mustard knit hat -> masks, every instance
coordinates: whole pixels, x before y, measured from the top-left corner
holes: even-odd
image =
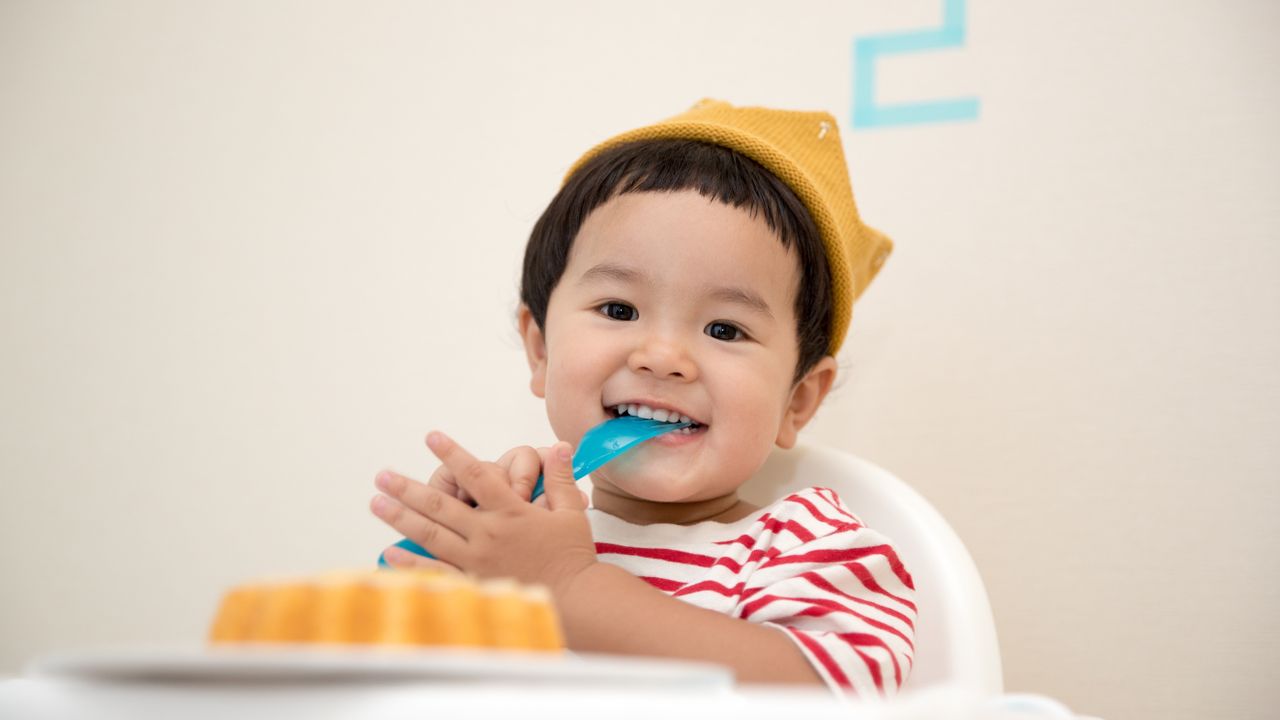
[[[566,181],[587,161],[606,150],[628,142],[664,139],[698,140],[727,147],[753,159],[790,187],[804,204],[820,232],[830,266],[834,306],[831,320],[829,354],[834,356],[843,343],[851,318],[853,303],[869,285],[893,249],[890,238],[862,223],[856,207],[835,118],[827,112],[798,112],[756,107],[735,107],[724,101],[704,99],[683,113],[657,123],[620,134],[595,146],[576,162],[566,175]]]

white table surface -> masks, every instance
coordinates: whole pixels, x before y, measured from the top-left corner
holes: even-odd
[[[734,686],[714,667],[638,661],[633,666],[614,658],[576,658],[558,678],[536,667],[537,673],[521,672],[519,661],[497,660],[498,673],[431,673],[431,657],[419,658],[420,676],[404,671],[413,659],[405,660],[399,672],[319,673],[312,666],[294,675],[280,672],[289,660],[249,667],[246,673],[209,672],[192,671],[193,651],[174,652],[168,673],[103,672],[117,667],[155,669],[163,654],[122,653],[123,663],[104,662],[102,652],[37,659],[22,677],[0,679],[0,718],[51,720],[101,718],[105,720],[298,718],[426,719],[580,717],[657,719],[734,717],[779,720],[840,717],[844,720],[907,720],[947,718],[970,720],[1037,720],[1075,717],[1057,702],[1035,696],[982,697],[959,688],[939,687],[910,691],[889,702],[840,701],[826,691]]]

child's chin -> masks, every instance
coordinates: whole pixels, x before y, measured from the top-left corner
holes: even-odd
[[[617,491],[632,499],[658,503],[671,503],[686,502],[690,494],[690,490],[675,483],[666,483],[661,480],[639,474],[621,473],[613,472],[604,480]]]
[[[650,482],[639,487],[624,487],[623,489],[634,497],[638,499],[656,503],[681,503],[690,502],[693,493],[690,488],[673,484],[669,486]]]

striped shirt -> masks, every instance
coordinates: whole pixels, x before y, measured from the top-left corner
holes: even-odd
[[[688,526],[670,524],[634,525],[594,509],[588,511],[600,560],[620,567],[663,592],[694,605],[779,629],[788,635],[827,684],[837,695],[893,696],[906,679],[912,665],[915,612],[913,581],[887,538],[864,526],[829,488],[809,488],[790,495],[740,521],[729,523],[706,522]]]

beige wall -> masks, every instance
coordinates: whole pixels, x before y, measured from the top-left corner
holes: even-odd
[[[969,2],[965,47],[882,61],[881,101],[977,96],[978,121],[862,130],[850,128],[852,37],[937,24],[941,2],[697,2],[601,3],[31,2],[0,3],[0,571],[0,674],[43,652],[102,644],[199,644],[220,590],[248,577],[367,565],[393,535],[366,512],[374,472],[387,465],[425,477],[432,466],[420,438],[442,427],[482,454],[552,439],[532,396],[510,319],[522,241],[572,158],[605,135],[676,112],[700,97],[832,111],[840,118],[863,215],[896,238],[898,250],[856,310],[840,387],[812,427],[810,439],[856,452],[900,474],[936,503],[965,539],[986,577],[999,625],[1008,688],[1054,695],[1080,711],[1113,718],[1267,717],[1278,694],[1266,681],[1280,657],[1278,542],[1280,307],[1280,161],[1279,13],[1273,2]]]

